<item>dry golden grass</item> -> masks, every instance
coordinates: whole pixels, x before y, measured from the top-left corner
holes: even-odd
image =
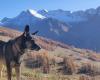
[[[75,73],[76,69],[74,62],[74,60],[70,57],[64,57],[63,64],[64,62],[64,65],[63,70],[64,74],[71,74]]]
[[[79,80],[94,80],[92,77],[84,75],[81,75],[79,78]]]

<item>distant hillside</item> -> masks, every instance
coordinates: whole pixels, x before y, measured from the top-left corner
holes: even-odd
[[[64,48],[71,48],[69,46],[56,41],[53,41],[53,40],[42,37],[38,36],[34,36],[36,40],[38,43],[39,44],[45,49],[49,50],[53,50],[54,48],[58,46]],[[16,30],[3,27],[0,27],[0,33],[1,39],[0,37],[1,41],[3,37],[9,37],[8,40],[11,38],[13,39],[18,36],[22,34],[22,32],[16,31]],[[6,39],[6,41],[7,41],[7,40]]]

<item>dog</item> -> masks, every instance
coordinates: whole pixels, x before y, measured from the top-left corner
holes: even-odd
[[[0,64],[1,62],[0,67],[1,65],[1,64],[5,62],[5,63],[7,70],[7,80],[11,80],[12,72],[12,67],[16,68],[15,69],[16,75],[17,80],[20,80],[20,63],[21,65],[20,59],[23,54],[24,54],[26,49],[34,50],[39,51],[41,49],[39,45],[36,44],[34,39],[32,37],[30,32],[29,25],[26,25],[24,30],[23,34],[22,34],[14,39],[12,40],[10,40],[7,42],[0,41]],[[38,32],[37,31],[33,33],[31,34],[34,35]],[[12,65],[13,62],[14,65]],[[1,74],[2,76],[2,73]]]

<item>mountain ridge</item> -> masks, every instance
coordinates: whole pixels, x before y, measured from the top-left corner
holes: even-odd
[[[36,11],[32,10],[34,11],[32,12],[42,15],[43,18],[42,19],[35,16],[28,12],[29,10],[24,11],[17,16],[11,19],[7,18],[6,18],[0,22],[3,24],[1,24],[2,26],[11,28],[16,29],[22,31],[25,25],[28,24],[31,28],[31,32],[36,31],[34,30],[39,30],[40,32],[40,36],[46,37],[51,39],[59,41],[64,43],[70,45],[80,48],[90,49],[98,52],[99,50],[100,52],[100,40],[99,36],[100,32],[100,14],[100,7],[99,7],[95,9],[91,8],[84,11],[78,11],[74,12],[66,11],[60,9],[58,10],[50,11],[44,10],[34,12]],[[65,20],[68,20],[64,18],[68,18],[71,22]],[[69,17],[64,17],[64,16],[68,16]],[[42,12],[41,14],[39,13]],[[47,16],[50,15],[49,17]],[[70,20],[73,19],[72,21]],[[59,16],[58,14],[59,12]],[[68,14],[65,14],[66,13]],[[43,15],[44,14],[46,15]],[[57,19],[58,18],[60,19]]]

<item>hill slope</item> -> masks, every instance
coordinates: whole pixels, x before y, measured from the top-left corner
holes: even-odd
[[[34,36],[34,37],[36,40],[36,42],[45,50],[42,50],[38,52],[32,52],[26,56],[24,56],[25,60],[26,61],[23,61],[26,66],[24,65],[22,65],[22,79],[28,80],[32,80],[35,79],[40,80],[41,77],[42,80],[46,79],[47,80],[58,80],[58,78],[62,80],[62,79],[64,80],[68,79],[69,80],[79,80],[80,75],[81,77],[81,73],[79,74],[75,73],[75,75],[68,75],[64,74],[62,68],[63,70],[64,63],[63,64],[63,59],[68,58],[68,60],[70,60],[68,64],[72,68],[74,68],[75,67],[77,71],[81,68],[83,69],[84,65],[90,66],[89,68],[93,69],[94,73],[95,72],[99,72],[100,68],[100,55],[95,53],[95,52],[89,50],[81,49],[73,47],[60,43],[59,42],[48,39],[38,36]],[[3,27],[0,27],[0,40],[7,41],[10,39],[14,39],[16,37],[22,34],[23,33],[12,29],[11,29]],[[41,63],[41,60],[42,56],[44,60],[45,58],[45,57],[49,59],[50,60],[46,60],[51,62],[54,61],[55,61],[55,65],[54,65],[50,63],[49,62],[50,66],[50,72],[47,74],[43,74],[41,71],[41,69],[44,67],[37,68],[35,67],[34,69],[34,64],[35,66],[36,62],[35,63],[33,62],[39,59],[38,64],[40,60]],[[100,74],[100,73],[99,73],[95,75],[93,79],[99,80]],[[75,65],[71,66],[73,63],[73,61]],[[61,72],[57,72],[60,70],[61,70]],[[88,69],[88,67],[85,68]],[[64,70],[65,72],[66,70],[66,69]],[[86,72],[85,74],[87,75]],[[37,56],[39,57],[36,57]],[[46,66],[46,63],[45,64]],[[93,68],[92,67],[93,65]],[[4,72],[5,74],[5,71]]]

